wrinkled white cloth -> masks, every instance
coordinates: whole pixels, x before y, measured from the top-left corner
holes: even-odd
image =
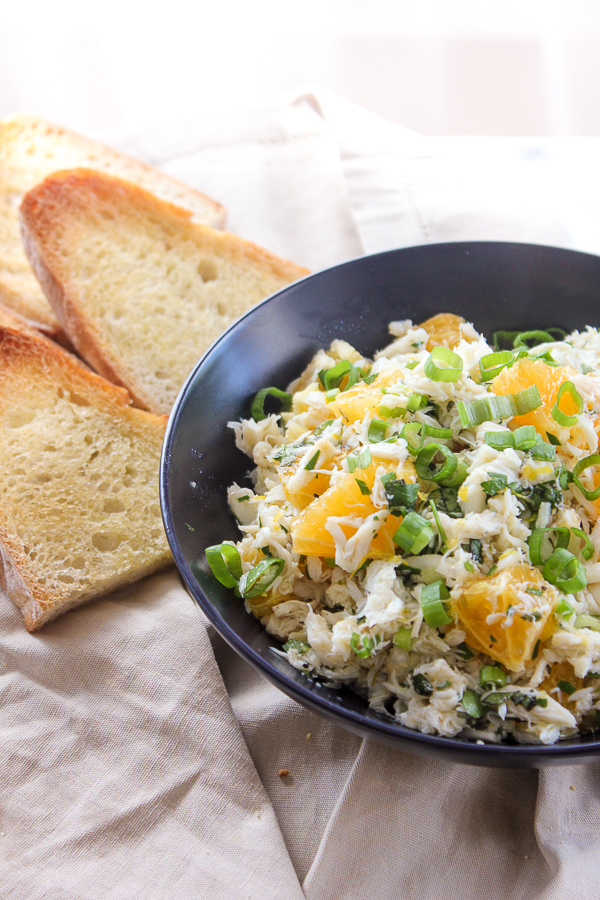
[[[535,771],[472,768],[405,755],[344,732],[289,700],[245,664],[211,629],[172,571],[68,613],[34,636],[26,633],[17,610],[0,595],[0,736],[3,762],[0,784],[0,895],[11,900],[171,900],[229,900],[234,897],[267,900],[419,900],[501,898],[505,900],[590,900],[600,893],[596,861],[600,846],[600,766],[595,764]],[[366,253],[427,242],[470,239],[508,239],[560,245],[600,253],[600,181],[596,176],[599,139],[420,138],[320,89],[302,91],[224,120],[109,134],[112,145],[151,162],[222,201],[229,208],[228,228],[314,270]]]

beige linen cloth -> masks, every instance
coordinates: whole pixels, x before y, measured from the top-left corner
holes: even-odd
[[[11,601],[0,595],[0,896],[6,900],[221,900],[255,898],[262,900],[454,900],[568,900],[600,897],[600,766],[596,764],[536,771],[474,768],[413,757],[349,735],[295,704],[257,675],[222,642],[181,587],[173,571],[68,613],[35,636],[27,634]],[[112,144],[152,162],[223,201],[229,209],[229,228],[315,270],[363,253],[433,241],[496,238],[543,242],[600,252],[600,181],[597,177],[598,140],[425,139],[390,125],[322,90],[310,90],[221,121],[110,135]]]

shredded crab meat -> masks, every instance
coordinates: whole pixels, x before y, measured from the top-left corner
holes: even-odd
[[[231,423],[236,445],[252,460],[251,486],[233,483],[227,497],[243,535],[236,546],[244,584],[260,584],[243,602],[281,644],[280,654],[296,669],[333,686],[346,685],[360,694],[377,713],[424,733],[494,742],[551,743],[595,727],[600,717],[600,500],[594,496],[600,473],[595,457],[600,447],[600,334],[594,327],[513,355],[501,368],[514,396],[533,384],[519,379],[526,356],[552,385],[559,366],[566,366],[572,389],[580,399],[575,426],[556,422],[557,438],[551,443],[554,395],[539,383],[541,405],[499,421],[486,417],[474,425],[463,423],[464,406],[482,404],[496,390],[495,377],[482,379],[483,359],[495,351],[471,323],[441,313],[421,325],[407,320],[390,323],[391,342],[370,360],[341,339],[319,351],[291,387],[292,409],[285,413]],[[431,376],[431,345],[448,347],[461,364],[449,378]],[[519,446],[512,437],[525,424],[542,447]],[[454,476],[437,477],[447,459],[455,460]],[[421,451],[434,441],[440,448],[424,461]],[[335,386],[326,390],[323,383],[333,377]]]

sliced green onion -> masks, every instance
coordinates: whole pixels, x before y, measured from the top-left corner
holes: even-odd
[[[587,628],[593,631],[600,632],[600,617],[582,614],[577,616],[574,623],[575,627],[579,629]]]
[[[504,686],[507,682],[507,674],[501,669],[494,666],[484,666],[480,669],[479,678],[480,684],[482,687],[491,686],[499,687]]]
[[[285,565],[284,559],[271,557],[260,562],[244,575],[240,579],[238,585],[239,594],[245,599],[249,599],[258,596],[266,591],[269,587],[281,573]]]
[[[368,440],[372,443],[377,443],[383,441],[385,437],[389,423],[378,419],[373,419],[369,425],[368,434]]]
[[[449,593],[448,589],[442,580],[437,580],[423,587],[420,601],[424,619],[427,624],[433,628],[439,628],[453,622],[452,617],[448,615],[447,609],[442,601],[449,599]]]
[[[352,474],[357,468],[364,469],[368,468],[372,461],[371,451],[369,447],[365,447],[363,450],[354,452],[347,457],[348,470]]]
[[[481,377],[481,381],[486,382],[490,381],[494,378],[507,366],[511,365],[514,361],[515,357],[511,351],[500,351],[484,356],[479,362]]]
[[[417,367],[420,361],[416,360],[411,360],[406,363],[406,368],[411,369],[411,370]]]
[[[337,397],[340,392],[339,388],[334,388],[327,391],[325,395],[326,402],[329,403],[333,401]]]
[[[416,555],[422,551],[429,543],[435,534],[428,521],[413,511],[406,516],[394,535],[393,540],[397,544],[406,552]]]
[[[407,408],[402,406],[390,407],[382,405],[378,409],[378,414],[386,418],[395,418],[402,417],[406,416],[407,412]]]
[[[537,385],[532,385],[522,391],[514,394],[499,396],[491,394],[484,398],[477,399],[467,404],[462,401],[458,402],[457,407],[463,427],[475,427],[488,421],[495,421],[518,415],[523,415],[543,405]]]
[[[418,475],[422,479],[438,483],[444,482],[452,476],[456,470],[458,465],[458,460],[455,454],[444,444],[432,442],[421,449],[415,461],[415,467]],[[444,461],[440,464],[433,463],[434,458],[440,453],[444,457]]]
[[[531,447],[530,452],[532,458],[536,460],[549,461],[553,461],[556,456],[556,448],[553,444],[545,442],[541,440]]]
[[[538,330],[533,330],[531,331],[521,332],[515,337],[513,345],[516,348],[524,347],[528,350],[539,344],[548,343],[552,343],[556,340],[548,331]]]
[[[566,427],[570,427],[576,424],[579,416],[583,410],[583,399],[571,381],[566,381],[560,386],[555,404],[552,409],[551,414],[552,418],[560,425]],[[577,406],[577,413],[574,415],[568,415],[560,410],[560,403],[562,396],[566,393],[568,393]]]
[[[427,436],[442,439],[451,439],[453,435],[452,434],[452,430],[448,428],[436,427],[432,426],[428,424],[424,424],[424,432],[425,436]]]
[[[320,455],[320,450],[317,450],[308,462],[305,464],[304,469],[310,471],[314,470],[317,462]]]
[[[272,396],[281,401],[281,411],[288,411],[292,409],[293,398],[291,393],[283,391],[275,387],[269,387],[263,389],[256,393],[252,401],[251,408],[251,417],[256,421],[260,421],[268,417],[264,409],[264,405],[267,397]]]
[[[463,483],[467,476],[468,470],[468,466],[463,460],[459,460],[457,468],[452,476],[444,482],[444,487],[457,487]]]
[[[433,513],[434,519],[438,530],[439,536],[441,540],[444,547],[447,546],[447,537],[441,523],[436,505],[433,499],[429,499],[429,504]]]
[[[391,514],[396,515],[406,515],[407,511],[415,509],[419,488],[418,483],[406,483],[398,478],[392,473],[387,473],[381,477],[381,481],[384,487],[386,498]]]
[[[463,708],[470,717],[477,719],[482,717],[483,713],[483,708],[479,694],[475,691],[471,689],[466,689],[463,693],[461,700]]]
[[[529,553],[532,564],[536,566],[544,566],[551,556],[555,549],[564,549],[568,548],[570,540],[570,530],[566,527],[554,527],[550,528],[535,528],[528,539],[529,549]],[[557,535],[555,542],[551,542],[553,533]]]
[[[522,451],[528,450],[535,446],[538,440],[537,432],[534,426],[530,425],[518,427],[513,433],[514,443],[516,449]]]
[[[371,492],[369,486],[362,480],[358,478],[354,478],[359,488],[362,495],[369,496]]]
[[[496,450],[503,450],[507,448],[515,448],[515,443],[513,433],[509,431],[503,431],[499,432],[493,431],[485,433],[484,439],[486,444]]]
[[[497,708],[511,699],[511,692],[494,692],[489,694],[483,698],[483,703],[489,706]]]
[[[236,547],[226,543],[210,546],[205,551],[207,561],[215,578],[227,588],[232,588],[236,587],[243,573],[241,559],[239,552]]]
[[[570,696],[574,693],[576,689],[574,685],[570,682],[566,681],[559,681],[557,685],[559,689],[565,693]]]
[[[407,442],[408,450],[414,455],[418,453],[423,446],[424,441],[423,426],[419,423],[413,422],[403,426],[400,436]]]
[[[511,395],[514,400],[517,410],[517,415],[524,415],[542,405],[539,388],[534,384],[520,392]]]
[[[499,352],[501,343],[509,343],[511,347],[514,346],[514,341],[522,333],[518,331],[512,331],[500,330],[493,333],[493,346]]]
[[[568,619],[575,614],[574,608],[563,598],[561,598],[554,611],[558,615],[564,618]]]
[[[428,405],[428,399],[427,395],[417,393],[413,393],[408,396],[406,407],[408,411],[413,412],[417,411],[422,408]]]
[[[579,552],[583,559],[587,561],[593,556],[595,548],[589,536],[581,529],[572,527],[570,530],[573,536],[577,539],[581,539],[583,542],[583,546]]]
[[[355,632],[351,635],[351,647],[355,654],[360,658],[366,658],[370,656],[374,648],[375,644],[373,637],[369,635],[361,635]]]
[[[555,435],[550,432],[546,432],[546,436],[551,444],[555,446],[562,446],[560,441]]]
[[[557,548],[552,554],[544,566],[542,574],[545,579],[564,593],[576,593],[587,586],[587,574],[583,565],[574,555],[564,548]]]
[[[581,371],[583,375],[589,374],[589,373],[594,371],[592,367],[582,362],[581,367]]]
[[[424,369],[425,375],[432,380],[438,382],[457,382],[463,369],[463,361],[460,356],[444,346],[435,346],[425,362]]]
[[[468,645],[464,641],[455,648],[455,652],[459,654],[464,661],[468,660],[474,657],[474,653]]]
[[[346,388],[347,389],[358,381],[359,374],[357,369],[347,360],[342,360],[332,367],[328,369],[322,369],[318,374],[319,379],[325,390],[328,391],[332,389],[339,388],[341,383],[346,375],[350,375],[349,382]],[[350,382],[354,374],[354,379],[351,385]]]
[[[594,466],[600,466],[600,454],[595,454],[586,457],[576,464],[572,473],[572,479],[585,498],[590,501],[594,501],[600,497],[600,485],[591,491],[584,487],[579,477],[585,470]]]
[[[411,628],[405,627],[401,627],[395,634],[393,640],[393,645],[408,652],[412,649],[413,641],[411,635]]]

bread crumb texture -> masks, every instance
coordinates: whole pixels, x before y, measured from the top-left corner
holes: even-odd
[[[171,561],[161,518],[158,487],[159,463],[165,420],[129,406],[127,394],[82,367],[70,355],[44,340],[0,327],[0,538],[5,584],[10,597],[22,608],[28,630],[35,630],[56,615],[77,604],[146,575]]]
[[[184,381],[202,354],[233,321],[255,304],[308,272],[236,236],[190,222],[182,211],[125,182],[82,169],[52,176],[28,194],[22,205],[23,228],[28,255],[66,332],[85,360],[104,376],[127,387],[137,404],[156,413],[168,413]]]
[[[225,210],[220,204],[146,164],[130,158],[92,140],[33,116],[14,115],[0,121],[0,300],[22,315],[34,321],[52,334],[59,333],[58,323],[33,273],[23,250],[19,227],[19,207],[24,194],[54,171],[84,166],[106,172],[137,184],[167,201],[184,207],[195,220],[220,228],[225,222]]]

